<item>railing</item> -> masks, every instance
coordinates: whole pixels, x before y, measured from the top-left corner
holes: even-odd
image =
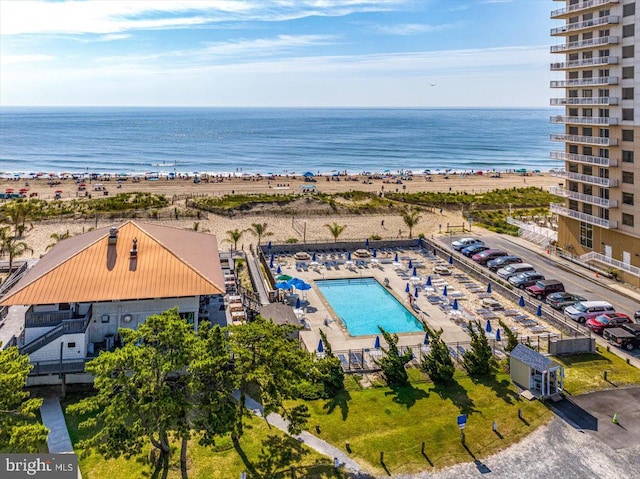
[[[588,175],[564,171],[559,171],[555,172],[551,172],[551,176],[558,177],[589,184],[597,185],[603,187],[613,187],[617,186],[617,180],[609,178],[604,178]]]
[[[618,97],[569,97],[567,98],[550,98],[550,105],[554,106],[577,105],[618,105]]]
[[[615,65],[619,63],[619,57],[615,56],[609,56],[605,57],[599,57],[587,59],[573,60],[565,62],[555,62],[550,64],[550,71],[557,71],[566,69],[570,69],[586,67],[590,67],[598,65],[606,65],[611,64]]]
[[[32,362],[33,368],[29,373],[29,376],[56,374],[84,373],[87,360],[82,359],[80,360],[61,360],[40,361]]]
[[[551,13],[550,18],[557,18],[569,14],[597,7],[619,2],[619,0],[585,0],[585,1],[566,7],[554,10]]]
[[[550,158],[557,160],[569,161],[587,164],[609,167],[614,167],[618,164],[617,160],[604,157],[599,157],[588,155],[577,154],[573,153],[569,153],[562,151],[551,151],[550,154]]]
[[[601,146],[616,146],[618,142],[616,138],[600,137],[578,135],[566,134],[551,134],[550,137],[551,141],[559,141],[577,143],[591,144]]]
[[[552,29],[550,33],[553,36],[558,35],[562,35],[567,33],[608,24],[616,24],[620,22],[620,17],[618,16],[609,15],[609,16],[600,17],[580,22],[569,23]]]
[[[551,212],[563,216],[568,217],[590,224],[608,229],[617,229],[617,222],[612,220],[601,218],[581,212],[572,210],[561,204],[551,203],[550,206]]]
[[[550,123],[559,124],[569,124],[592,125],[606,126],[618,124],[618,118],[602,117],[594,117],[574,116],[570,116],[556,115],[550,117]]]
[[[53,329],[20,348],[20,352],[23,354],[31,354],[39,349],[65,334],[85,333],[92,315],[88,314],[86,317],[81,319],[65,320]]]
[[[557,241],[558,236],[557,231],[551,231],[546,227],[544,232],[537,225],[526,223],[509,216],[507,219],[507,223],[518,227],[519,231],[518,233],[520,237],[540,246],[545,246],[553,241]]]
[[[584,262],[597,262],[611,266],[624,271],[628,273],[637,277],[640,277],[640,268],[603,255],[592,251],[581,256],[579,259]]]
[[[0,297],[4,296],[6,293],[12,287],[23,277],[26,272],[29,264],[25,261],[12,273],[10,275],[0,286]]]
[[[572,42],[567,43],[558,45],[552,45],[549,52],[554,53],[566,52],[572,50],[592,47],[609,44],[618,44],[620,39],[618,36],[606,36],[604,37],[599,37],[591,39]]]
[[[33,306],[30,306],[25,315],[25,327],[38,327],[57,326],[61,322],[67,320],[83,320],[92,315],[92,306],[90,306],[86,314],[81,316],[69,310],[59,311],[33,312]]]
[[[620,82],[618,77],[607,76],[609,77],[596,77],[588,78],[572,79],[557,81],[550,81],[550,88],[559,88],[576,87],[587,86],[610,85],[616,85]]]
[[[550,193],[563,197],[598,206],[606,208],[617,208],[617,201],[572,191],[561,187],[551,186],[550,189]]]

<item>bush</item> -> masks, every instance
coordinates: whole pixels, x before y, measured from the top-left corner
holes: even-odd
[[[285,240],[285,243],[289,244],[293,244],[298,243],[298,239],[292,237]]]

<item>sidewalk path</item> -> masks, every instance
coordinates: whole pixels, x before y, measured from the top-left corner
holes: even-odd
[[[40,410],[43,424],[50,430],[47,440],[48,448],[50,453],[73,453],[73,447],[70,438],[65,420],[60,403],[59,397],[45,397]]]

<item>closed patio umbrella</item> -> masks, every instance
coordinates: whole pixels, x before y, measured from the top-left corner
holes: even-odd
[[[413,268],[413,264],[411,258],[408,263],[408,269],[409,269]]]
[[[518,305],[521,307],[524,307],[525,305],[525,301],[524,296],[521,295],[519,299]]]
[[[314,252],[312,256],[312,261],[315,262],[317,261],[316,252]]]
[[[451,256],[450,254],[449,259],[448,261],[450,265],[453,265],[454,261],[452,254]]]
[[[487,293],[492,293],[492,288],[491,283],[488,283],[487,288]]]
[[[448,294],[447,285],[445,285],[443,289],[443,296],[447,296]]]
[[[414,293],[414,297],[417,298],[418,298],[419,292],[418,288],[416,286]]]
[[[317,352],[320,353],[324,352],[324,347],[322,339],[320,339],[317,348]]]
[[[370,244],[368,237],[365,242],[365,246],[368,248]]]
[[[431,276],[428,276],[426,283],[426,286],[432,286],[432,281]]]
[[[351,253],[350,250],[347,254],[347,260],[351,260]]]
[[[374,348],[377,349],[378,349],[382,346],[380,344],[380,340],[379,336],[376,336],[374,344]]]
[[[490,332],[492,331],[492,327],[490,321],[491,320],[487,320],[485,331],[486,329],[486,332]]]
[[[426,331],[425,336],[423,342],[423,344],[428,345],[429,343],[429,333],[427,332]]]
[[[536,313],[537,316],[540,317],[542,316],[542,309],[541,305],[538,305]]]
[[[412,274],[414,277],[417,276],[417,268],[415,267],[413,267],[413,271]]]
[[[273,268],[274,262],[274,257],[273,253],[270,257],[269,268]]]
[[[501,341],[500,329],[498,328],[496,328],[495,337],[496,341]]]
[[[394,258],[394,262],[398,262],[398,259],[399,261],[398,253],[396,253]]]
[[[373,252],[373,258],[377,258],[377,249],[374,249]]]
[[[277,271],[276,270],[277,274],[281,274],[282,272],[280,264],[279,266],[278,264]]]
[[[452,306],[452,309],[457,311],[459,308],[458,304],[458,300],[456,299],[455,298]]]
[[[296,300],[295,307],[295,309],[299,309],[301,308],[301,304],[299,296]]]
[[[410,292],[410,288],[409,283],[407,283],[405,288],[405,292],[408,293]]]

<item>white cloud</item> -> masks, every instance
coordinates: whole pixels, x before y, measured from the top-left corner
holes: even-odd
[[[434,25],[422,24],[407,24],[385,25],[376,25],[374,28],[377,32],[394,35],[408,36],[423,33],[439,32],[445,30],[459,27],[461,24],[449,23],[447,24]]]
[[[55,59],[55,57],[50,55],[38,54],[31,55],[0,55],[0,65],[5,66],[23,64],[33,64],[41,62],[49,62]]]

